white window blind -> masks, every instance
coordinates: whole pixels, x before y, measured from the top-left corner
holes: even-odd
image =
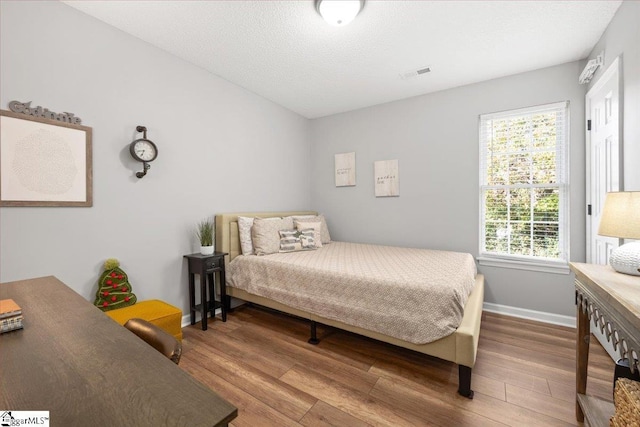
[[[499,259],[537,263],[566,264],[568,260],[568,120],[568,102],[557,103],[491,114],[481,115],[479,132],[480,150],[480,258]]]

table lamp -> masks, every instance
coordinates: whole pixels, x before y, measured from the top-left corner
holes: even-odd
[[[630,192],[615,192],[607,193],[598,232],[599,235],[628,239],[640,239],[640,191],[634,191]],[[610,264],[616,271],[627,274],[640,276],[640,241],[625,244],[613,250],[610,256]]]

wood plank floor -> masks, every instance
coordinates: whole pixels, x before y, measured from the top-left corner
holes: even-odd
[[[242,306],[230,313],[225,324],[217,317],[204,332],[198,324],[184,328],[183,355],[179,366],[239,408],[238,417],[232,422],[233,426],[439,426],[555,426],[578,425],[574,417],[575,388],[575,330],[567,328],[488,313],[483,314],[478,356],[472,379],[473,401],[457,395],[457,365],[332,328],[318,327],[320,342],[316,347],[307,343],[309,328],[308,322],[257,307]],[[590,353],[588,393],[611,401],[611,386],[614,364],[594,337]]]

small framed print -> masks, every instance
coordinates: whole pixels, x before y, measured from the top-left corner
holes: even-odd
[[[378,197],[395,197],[399,196],[399,182],[398,159],[392,160],[378,161],[374,162],[375,196]]]
[[[0,110],[0,206],[71,206],[88,207],[92,206],[92,129],[89,127]]]
[[[349,153],[345,153],[335,154],[335,183],[336,187],[351,186],[356,186],[355,156],[355,152],[351,152]]]

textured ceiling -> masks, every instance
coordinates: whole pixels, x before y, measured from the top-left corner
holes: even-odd
[[[586,57],[600,37],[622,1],[395,1],[366,0],[364,8],[352,23],[344,27],[329,27],[316,12],[313,0],[264,1],[66,1],[65,3],[304,116],[314,118],[581,59]],[[400,75],[431,65],[432,72],[404,80]]]

